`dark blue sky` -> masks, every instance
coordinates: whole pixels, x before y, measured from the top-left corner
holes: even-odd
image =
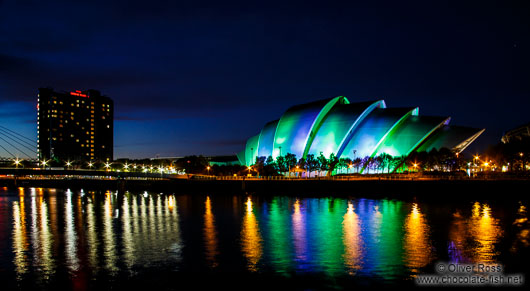
[[[470,147],[470,151],[482,150],[488,144],[498,142],[504,131],[530,121],[530,1],[362,1],[275,2],[169,1],[0,1],[0,124],[21,132],[30,137],[36,137],[36,94],[39,87],[50,86],[58,90],[74,90],[97,89],[115,100],[115,157],[181,156],[191,154],[219,155],[236,153],[242,149],[247,138],[257,133],[266,122],[278,118],[291,105],[342,95],[353,101],[385,99],[389,107],[420,106],[420,114],[452,116],[452,124],[486,128],[486,132]]]

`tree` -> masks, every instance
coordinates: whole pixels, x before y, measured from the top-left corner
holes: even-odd
[[[297,161],[296,155],[291,153],[287,153],[285,156],[285,160],[286,166],[289,170],[289,177],[291,174],[292,169],[296,167]]]
[[[381,165],[381,158],[380,156],[376,156],[371,158],[370,165],[371,167],[374,171],[374,173],[376,169],[380,169]]]
[[[346,168],[348,168],[351,161],[349,158],[340,158],[337,163],[336,167],[341,170],[341,172]]]
[[[306,159],[302,157],[298,160],[297,166],[301,169],[306,169]],[[299,176],[300,178],[300,175]]]
[[[364,156],[366,157],[362,158],[361,164],[362,164],[363,169],[368,169],[367,175],[368,174],[369,174],[370,165],[371,161],[371,157],[369,156]]]
[[[256,160],[253,166],[254,170],[257,171],[259,177],[260,172],[263,175],[265,171],[265,165],[266,157],[264,156],[258,156],[260,157],[256,157]]]
[[[205,157],[201,156],[187,156],[178,160],[177,160],[176,164],[178,168],[180,168],[184,169],[187,174],[194,174],[203,173],[206,168],[209,165],[208,161]]]
[[[322,151],[317,159],[318,163],[317,164],[317,168],[319,172],[319,177],[321,171],[325,171],[329,169],[328,159],[324,156]]]
[[[263,175],[268,176],[278,175],[278,168],[276,163],[273,157],[272,156],[268,156],[265,162],[264,172]]]
[[[278,169],[278,171],[281,173],[283,173],[287,171],[286,166],[286,161],[284,156],[279,156],[276,158],[276,162]]]
[[[334,170],[334,169],[339,162],[339,160],[335,155],[334,153],[331,153],[329,158],[327,161],[327,167],[328,171],[327,176],[331,176],[331,175]]]
[[[456,163],[454,153],[449,149],[444,147],[440,149],[438,153],[439,157],[440,167],[444,170],[451,171],[453,170]]]
[[[353,160],[353,165],[356,169],[356,173],[359,173],[359,168],[363,163],[363,159],[362,159],[359,157],[358,157]]]
[[[313,154],[308,154],[310,155],[307,155],[305,162],[309,177],[310,177],[311,172],[313,172],[313,170],[317,169],[318,165],[318,161],[315,158]]]
[[[380,165],[381,168],[383,173],[386,171],[388,174],[391,166],[392,156],[386,153],[381,153],[383,154],[379,155]]]

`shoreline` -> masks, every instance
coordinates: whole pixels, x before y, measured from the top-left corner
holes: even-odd
[[[78,179],[1,179],[0,186],[12,188],[24,187],[53,188],[79,190],[101,190],[141,192],[146,191],[165,193],[183,193],[187,194],[198,193],[224,194],[291,195],[331,196],[357,196],[382,197],[443,199],[450,198],[474,198],[529,199],[528,192],[530,188],[530,179],[523,179],[481,180],[477,179],[461,180],[432,179],[428,180],[378,180],[374,179],[344,180],[207,180],[190,180],[184,179],[162,180],[100,180]]]

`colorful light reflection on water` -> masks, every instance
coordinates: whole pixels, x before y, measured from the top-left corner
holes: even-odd
[[[495,263],[507,251],[499,246],[504,237],[514,238],[509,243],[512,253],[528,248],[528,228],[526,207],[522,202],[508,215],[502,211],[494,210],[489,204],[478,201],[445,207],[405,201],[331,198],[260,197],[140,194],[119,195],[115,192],[98,193],[21,188],[15,193],[4,190],[0,200],[1,271],[5,274],[14,273],[12,286],[36,279],[30,286],[43,286],[58,279],[65,269],[74,286],[80,286],[95,278],[130,278],[142,273],[160,269],[176,272],[213,269],[230,272],[274,275],[291,278],[300,275],[315,275],[324,278],[367,278],[380,282],[404,282],[423,272],[432,273],[432,264],[438,261]],[[505,224],[518,226],[513,236],[506,236]]]

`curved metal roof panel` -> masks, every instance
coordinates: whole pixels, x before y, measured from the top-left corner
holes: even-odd
[[[246,165],[250,165],[254,164],[257,156],[257,151],[259,143],[259,135],[255,135],[247,140],[246,146],[245,149],[245,157]]]
[[[272,155],[273,146],[274,142],[274,138],[279,120],[275,120],[275,121],[268,122],[263,128],[259,136],[259,142],[257,154],[259,156],[263,156],[267,157]]]
[[[384,106],[383,101],[374,101],[370,102],[366,102],[336,105],[331,109],[316,135],[309,149],[308,153],[317,156],[322,152],[327,158],[332,153],[336,154],[342,151],[343,145],[349,138],[359,123],[373,110],[378,107],[380,108]]]
[[[479,136],[484,132],[484,129],[480,129],[467,127],[457,126],[450,126],[446,125],[441,128],[434,133],[431,137],[422,144],[420,146],[416,151],[429,151],[435,149],[447,148],[459,153],[461,152]]]
[[[273,158],[290,153],[294,154],[299,158],[303,156],[306,151],[306,146],[310,144],[322,121],[335,104],[340,103],[350,103],[345,97],[340,96],[333,98],[309,103],[291,107],[283,115],[278,123],[274,139],[274,145],[272,154]]]
[[[386,109],[376,108],[371,114],[366,117],[353,134],[344,151],[340,157],[354,159],[360,157],[371,156],[384,138],[398,122],[408,115],[411,115],[415,108],[392,108]]]

